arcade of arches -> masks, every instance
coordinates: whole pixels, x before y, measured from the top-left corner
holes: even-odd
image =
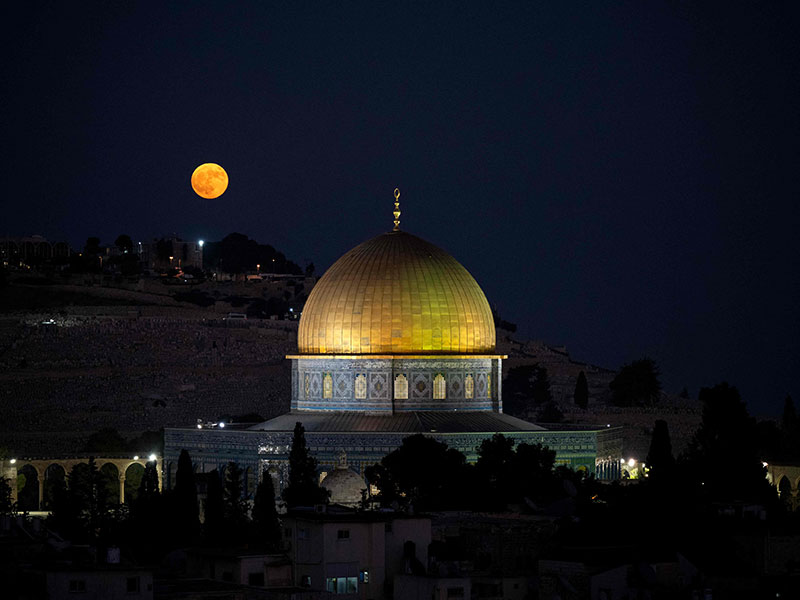
[[[58,484],[68,485],[68,476],[73,469],[88,469],[89,457],[75,457],[71,458],[53,458],[17,459],[13,463],[9,460],[2,461],[2,475],[10,480],[19,482],[17,486],[12,485],[12,500],[19,503],[19,509],[28,511],[47,510],[52,500],[54,490]],[[109,497],[113,502],[123,503],[132,501],[138,492],[139,484],[147,463],[147,458],[95,457],[95,464],[107,482]],[[158,468],[159,490],[162,485],[162,469]]]
[[[774,464],[770,463],[767,467],[767,478],[772,485],[776,486],[781,500],[792,510],[796,510],[800,509],[800,465]]]

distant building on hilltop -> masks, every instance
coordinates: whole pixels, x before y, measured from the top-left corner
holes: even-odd
[[[158,272],[164,272],[174,268],[183,269],[187,267],[203,269],[203,248],[204,244],[203,240],[193,241],[185,241],[175,236],[170,238],[155,239],[151,242],[138,242],[133,249],[139,254],[142,265],[147,269]]]

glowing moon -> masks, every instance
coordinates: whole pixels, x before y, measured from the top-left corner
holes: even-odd
[[[228,186],[228,176],[224,169],[219,165],[214,163],[204,163],[196,168],[191,177],[191,184],[194,191],[200,196],[206,199],[213,199],[222,195],[226,190]]]

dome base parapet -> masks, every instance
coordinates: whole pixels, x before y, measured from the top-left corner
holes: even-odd
[[[292,355],[292,394],[291,409],[301,411],[360,412],[370,414],[387,414],[425,410],[502,412],[501,389],[502,355],[460,356],[433,355],[395,356],[360,356]]]

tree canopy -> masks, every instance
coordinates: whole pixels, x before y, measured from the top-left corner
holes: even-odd
[[[659,371],[655,362],[649,358],[643,358],[622,366],[614,379],[609,386],[612,393],[612,401],[614,405],[621,407],[643,406],[652,404],[657,401],[661,390],[661,385],[659,379]]]
[[[283,497],[288,506],[314,505],[328,502],[328,491],[319,485],[317,474],[317,463],[306,446],[305,437],[305,430],[301,422],[297,422],[294,429],[292,444],[289,457],[289,482],[283,493]]]

